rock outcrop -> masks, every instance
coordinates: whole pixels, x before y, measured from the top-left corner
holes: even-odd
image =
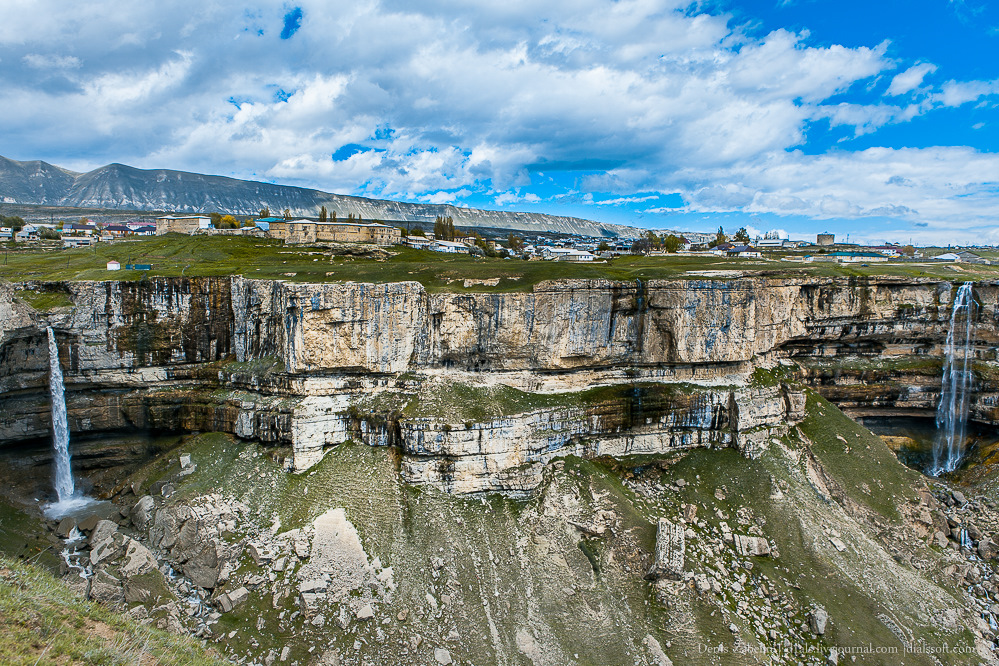
[[[416,282],[297,284],[234,277],[157,279],[129,282],[27,283],[0,286],[0,392],[0,442],[32,440],[48,434],[46,326],[54,326],[65,368],[70,426],[74,433],[130,430],[230,432],[245,438],[291,446],[290,468],[308,469],[330,448],[349,439],[402,448],[404,478],[458,490],[524,490],[536,486],[544,463],[559,455],[624,456],[700,446],[735,446],[751,457],[802,415],[803,393],[783,387],[779,379],[746,380],[755,369],[786,357],[801,363],[806,380],[848,410],[906,409],[925,413],[935,405],[935,367],[946,332],[953,284],[887,277],[865,282],[822,278],[709,280],[701,279],[625,283],[591,279],[543,283],[524,293],[429,293]],[[476,387],[503,385],[537,395],[582,393],[594,386],[617,386],[637,393],[563,406],[534,408],[460,421],[430,414],[415,416],[370,406],[366,400],[387,390],[418,394],[443,375]],[[976,419],[999,423],[999,386],[994,386],[996,326],[999,292],[993,284],[975,286],[982,313],[976,332],[982,380],[971,410]],[[48,313],[35,312],[15,296],[21,290],[58,291],[74,304]],[[873,384],[865,378],[880,365],[891,380]],[[666,389],[683,381],[688,388]]]

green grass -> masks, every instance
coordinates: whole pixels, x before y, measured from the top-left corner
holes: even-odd
[[[831,620],[825,636],[820,639],[807,632],[802,644],[796,644],[790,658],[825,657],[831,645],[875,645],[903,647],[878,617],[881,613],[897,619],[918,638],[930,645],[966,645],[974,643],[970,632],[942,633],[931,627],[913,599],[918,591],[895,585],[892,558],[876,544],[867,545],[863,529],[846,518],[838,506],[821,498],[807,479],[802,462],[773,448],[751,461],[730,449],[715,450],[695,449],[666,462],[664,472],[645,465],[633,470],[636,475],[659,476],[664,484],[683,478],[687,484],[677,492],[669,491],[659,496],[660,506],[643,509],[677,519],[686,503],[698,506],[697,521],[706,521],[707,531],[716,533],[723,520],[737,533],[746,534],[747,526],[738,525],[738,511],[751,510],[755,522],[780,553],[777,557],[754,557],[747,594],[735,595],[725,591],[723,603],[734,614],[738,600],[758,603],[755,591],[761,583],[794,601],[791,621],[805,621],[811,604],[821,605],[829,612]],[[888,475],[908,472],[895,460],[873,465],[868,458],[846,481],[852,486],[866,483],[873,486]],[[675,664],[704,660],[691,639],[678,630],[670,632],[676,651],[672,654]],[[818,402],[810,403],[811,418],[820,419],[832,437],[839,432],[851,437],[853,431],[827,409],[817,414]],[[698,555],[704,551],[698,544],[705,531],[695,525],[696,538],[688,540],[686,569],[695,573],[709,571]],[[837,555],[819,534],[825,525],[837,528],[852,550]],[[846,467],[823,449],[828,443],[810,444],[828,470],[841,476]],[[729,545],[719,554],[730,572],[745,572],[740,563],[744,561]],[[702,635],[718,617],[695,604],[692,608]],[[865,657],[864,664],[899,664],[899,655]],[[931,659],[906,655],[905,664],[931,664]],[[808,444],[791,435],[786,444],[799,451]],[[947,606],[961,603],[948,597],[948,591],[935,588]],[[964,655],[943,657],[944,663],[968,663]],[[784,496],[776,500],[771,495],[776,483],[782,485]],[[898,587],[889,594],[875,588],[872,584]],[[730,641],[727,630],[717,631],[721,640]],[[723,490],[724,500],[715,497],[715,489]],[[771,649],[779,651],[781,646],[765,641]],[[742,636],[751,636],[744,626]]]
[[[78,597],[50,574],[35,566],[0,555],[0,652],[3,663],[12,666],[49,666],[68,663],[101,666],[156,663],[164,665],[195,666],[224,663],[193,640],[140,625],[130,619]]]
[[[36,310],[47,312],[58,308],[72,306],[73,302],[67,293],[59,291],[39,291],[27,289],[23,289],[15,292],[15,298],[19,299],[27,303]]]
[[[910,501],[919,501],[915,488],[920,484],[920,475],[901,464],[880,438],[842,413],[837,407],[809,389],[807,400],[807,418],[798,426],[812,443],[811,449],[826,471],[852,500],[870,509],[888,521],[900,521],[899,506]]]
[[[0,269],[0,280],[137,280],[147,276],[227,276],[231,275],[308,282],[381,282],[416,281],[433,291],[525,291],[546,280],[577,279],[605,279],[625,281],[681,278],[701,271],[728,271],[730,277],[743,274],[779,277],[804,276],[855,277],[887,275],[955,280],[995,279],[999,274],[999,267],[979,266],[956,267],[936,264],[873,264],[867,267],[694,256],[621,257],[608,263],[580,264],[564,262],[509,260],[445,254],[396,246],[389,249],[389,258],[336,256],[330,250],[318,247],[286,246],[279,240],[245,237],[166,235],[72,249],[43,249],[33,245],[9,252]],[[106,271],[106,262],[112,259],[125,263],[151,263],[152,271]],[[464,285],[464,280],[480,280],[501,277],[498,286]]]
[[[39,517],[34,517],[0,498],[0,555],[15,558],[28,559],[52,571],[58,570],[60,557],[44,538],[46,532],[43,520]]]

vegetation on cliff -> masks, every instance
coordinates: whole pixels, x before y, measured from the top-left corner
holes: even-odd
[[[141,625],[131,619],[79,597],[51,574],[36,565],[0,555],[0,653],[3,663],[12,666],[52,666],[70,663],[99,666],[123,666],[133,664],[160,664],[164,666],[206,666],[225,663],[192,639]]]

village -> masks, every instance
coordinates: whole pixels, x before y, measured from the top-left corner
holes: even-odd
[[[715,234],[697,233],[678,235],[650,230],[638,238],[590,237],[490,229],[477,230],[456,228],[450,218],[437,218],[429,231],[419,222],[399,222],[394,225],[377,220],[365,221],[352,215],[338,220],[335,213],[328,219],[324,207],[318,219],[270,216],[267,211],[239,220],[231,215],[172,214],[155,217],[155,225],[145,220],[107,225],[84,218],[78,222],[24,223],[19,226],[0,226],[0,243],[37,243],[59,241],[64,249],[168,234],[242,236],[276,239],[290,245],[310,245],[327,243],[370,244],[384,247],[398,245],[431,252],[541,261],[578,262],[605,262],[624,255],[663,256],[710,256],[722,258],[784,261],[808,263],[866,264],[892,262],[931,261],[988,265],[993,261],[971,250],[944,248],[935,251],[896,243],[869,245],[837,241],[833,233],[819,233],[814,241],[783,238],[772,232],[752,240],[744,228],[729,237],[720,227]],[[120,262],[110,261],[107,270],[119,270]],[[138,263],[127,268],[146,269]]]

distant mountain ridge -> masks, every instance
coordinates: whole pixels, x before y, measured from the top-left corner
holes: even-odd
[[[0,201],[7,203],[137,210],[158,210],[198,213],[218,212],[239,215],[255,214],[265,206],[275,215],[288,208],[296,216],[315,216],[323,205],[343,219],[350,214],[371,220],[431,222],[438,216],[451,216],[457,226],[502,228],[528,231],[545,231],[603,237],[637,238],[644,230],[628,226],[604,223],[573,217],[535,213],[462,208],[448,204],[411,203],[335,194],[318,190],[164,169],[145,170],[120,164],[110,164],[86,173],[78,173],[40,161],[17,161],[0,156]]]

